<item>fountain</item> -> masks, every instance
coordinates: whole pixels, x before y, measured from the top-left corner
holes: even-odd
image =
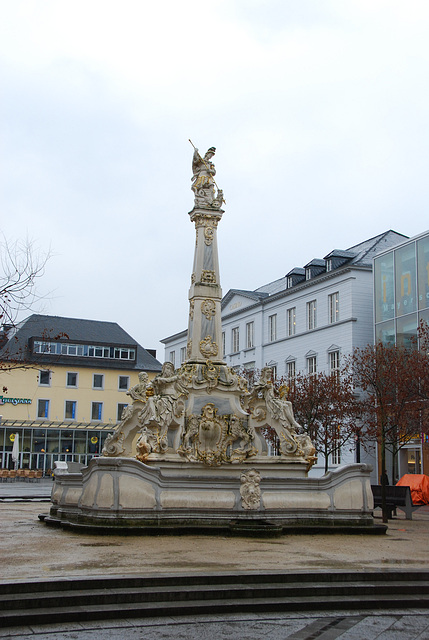
[[[217,238],[217,227],[223,216],[223,192],[216,187],[213,159],[216,149],[210,148],[203,158],[194,147],[192,189],[194,193],[194,206],[189,215],[196,228],[196,241],[189,297],[187,360],[176,370],[171,362],[165,362],[160,373],[150,383],[145,372],[139,373],[139,383],[128,391],[132,403],[124,410],[121,421],[107,439],[101,457],[94,459],[78,473],[62,473],[55,476],[50,514],[43,518],[48,525],[71,527],[77,530],[131,531],[135,533],[210,532],[227,531],[247,535],[270,535],[292,530],[320,530],[375,531],[372,515],[373,503],[370,481],[370,467],[363,464],[349,465],[319,478],[309,478],[307,473],[316,459],[314,445],[294,418],[292,404],[276,393],[270,368],[265,368],[251,389],[245,380],[222,360],[221,298]],[[266,436],[268,428],[278,439],[278,455],[271,455]]]

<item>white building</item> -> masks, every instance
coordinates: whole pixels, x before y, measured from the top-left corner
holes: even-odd
[[[373,342],[374,323],[373,318],[373,292],[372,265],[374,256],[408,239],[403,235],[391,230],[344,250],[332,250],[322,259],[313,259],[302,267],[295,267],[282,278],[251,291],[232,289],[222,299],[222,331],[224,358],[228,365],[234,368],[260,369],[264,366],[272,366],[277,376],[289,376],[299,371],[310,373],[321,371],[331,371],[339,367],[342,357],[351,353],[353,349]],[[186,358],[187,330],[161,340],[165,346],[165,359],[179,366]],[[344,453],[341,463],[354,461],[354,454]],[[320,469],[316,465],[315,472],[320,473]]]

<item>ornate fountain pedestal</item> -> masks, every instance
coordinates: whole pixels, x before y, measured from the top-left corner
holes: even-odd
[[[212,147],[202,159],[196,150],[193,161],[195,205],[189,216],[196,229],[194,265],[191,278],[187,354],[187,361],[176,370],[171,362],[164,363],[161,373],[149,384],[147,374],[139,373],[139,383],[127,392],[133,402],[124,411],[121,421],[106,441],[102,458],[95,458],[81,472],[56,475],[53,488],[51,514],[43,519],[49,525],[116,532],[151,533],[209,532],[224,531],[252,535],[280,534],[288,530],[380,532],[374,526],[372,517],[373,501],[370,483],[370,466],[350,465],[319,478],[308,478],[307,474],[316,458],[315,448],[305,431],[295,420],[291,403],[279,395],[273,383],[271,369],[263,368],[258,381],[248,390],[246,380],[226,365],[222,355],[221,292],[217,246],[217,226],[222,217],[222,192],[214,193],[214,166],[210,160],[215,151]]]
[[[230,532],[245,535],[275,535],[290,531],[379,533],[385,530],[374,526],[371,512],[373,507],[369,475],[371,469],[366,465],[349,465],[319,478],[307,478],[301,469],[283,463],[277,464],[255,460],[250,464],[224,465],[208,469],[203,463],[194,464],[170,462],[149,466],[132,458],[94,458],[81,474],[67,474],[56,477],[52,495],[53,505],[49,516],[44,519],[47,524],[82,530],[97,530],[137,534]]]

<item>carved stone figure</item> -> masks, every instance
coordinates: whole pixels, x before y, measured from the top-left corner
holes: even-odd
[[[280,452],[286,455],[297,452],[298,447],[298,443],[295,437],[297,429],[301,430],[300,426],[295,420],[291,403],[283,399],[276,397],[272,380],[272,370],[268,367],[262,368],[260,379],[255,383],[253,391],[250,397],[247,401],[251,409],[256,420],[260,420],[263,415],[263,410],[266,409],[266,422],[275,429],[280,442]],[[265,406],[261,406],[260,397],[261,395]]]
[[[214,164],[211,160],[215,153],[216,149],[212,147],[207,150],[204,158],[199,154],[198,149],[195,149],[193,157],[192,166],[193,175],[192,180],[192,190],[195,195],[195,206],[198,207],[220,209],[223,199],[223,193],[220,189],[215,196],[215,184],[214,177],[216,173]]]
[[[137,441],[136,446],[137,453],[136,458],[142,462],[145,462],[152,450],[152,446],[150,442],[151,435],[153,438],[153,432],[148,429],[147,427],[143,427],[140,431],[140,435]]]
[[[240,478],[241,482],[240,493],[242,500],[242,507],[247,510],[256,510],[260,508],[261,492],[260,485],[261,477],[259,472],[255,470],[251,470],[242,474]]]
[[[197,449],[198,457],[210,464],[222,462],[223,454],[223,449],[222,445],[225,438],[226,430],[225,422],[217,417],[217,410],[213,403],[207,403],[202,409],[201,417],[199,423],[199,440],[197,444]]]
[[[232,414],[229,421],[229,431],[227,441],[227,445],[232,446],[229,455],[231,462],[238,463],[249,457],[256,455],[257,450],[253,445],[255,438],[255,433],[253,428],[245,424],[243,420]],[[233,449],[233,444],[239,439],[239,446]]]
[[[148,382],[148,374],[145,372],[140,372],[138,375],[139,381],[136,385],[128,390],[127,393],[132,399],[137,401],[146,402]]]
[[[316,450],[310,438],[307,434],[300,434],[295,436],[296,441],[297,440],[299,447],[302,452],[303,456],[308,462],[308,470],[316,462],[317,458],[316,454]]]
[[[132,438],[132,433],[135,428],[136,416],[141,409],[142,405],[145,406],[147,401],[147,397],[153,390],[148,383],[148,374],[145,372],[139,372],[139,383],[126,392],[133,400],[133,404],[124,408],[121,417],[121,421],[116,427],[114,432],[109,435],[105,442],[102,452],[103,456],[115,457],[123,454],[128,446],[125,442]]]
[[[168,428],[174,424],[178,424],[177,420],[182,416],[184,407],[183,402],[178,403],[178,400],[181,395],[187,396],[188,392],[181,382],[178,374],[176,374],[172,362],[165,362],[162,366],[161,374],[155,377],[152,383],[154,395],[148,398],[144,406],[139,413],[139,423],[142,427],[149,426],[152,430],[155,441],[152,445],[152,451],[158,453],[162,453],[166,451],[168,446],[167,439],[167,434]]]

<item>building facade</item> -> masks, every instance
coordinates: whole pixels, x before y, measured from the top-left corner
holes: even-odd
[[[374,259],[374,312],[375,324],[374,339],[385,344],[395,344],[406,347],[412,346],[417,337],[417,330],[421,321],[429,324],[429,230],[400,244],[394,249],[387,250]],[[400,450],[397,462],[398,466],[397,473],[398,478],[407,473],[429,474],[429,445],[425,436],[416,433],[416,437]]]
[[[0,452],[2,468],[12,468],[11,454],[15,437],[19,436],[19,468],[41,469],[46,473],[53,468],[56,459],[87,464],[90,458],[100,454],[107,435],[120,420],[123,410],[128,404],[127,390],[137,383],[139,371],[146,371],[151,379],[162,369],[155,356],[140,345],[116,323],[38,315],[33,315],[14,327],[4,327],[0,336],[2,341],[0,356],[2,362],[0,404]]]
[[[311,374],[319,371],[330,372],[339,368],[343,357],[351,353],[353,349],[373,342],[373,281],[372,272],[374,256],[404,241],[407,237],[391,230],[344,250],[333,250],[322,259],[315,258],[302,267],[295,267],[283,277],[253,291],[232,289],[224,297],[222,303],[222,337],[224,358],[229,366],[236,369],[260,369],[265,366],[271,366],[276,376],[292,376],[299,371]],[[187,332],[183,331],[162,340],[165,347],[165,358],[178,366],[186,359]],[[331,462],[331,468],[355,460],[355,454],[344,450],[338,453]],[[322,461],[312,469],[311,473],[320,475],[323,471]]]

